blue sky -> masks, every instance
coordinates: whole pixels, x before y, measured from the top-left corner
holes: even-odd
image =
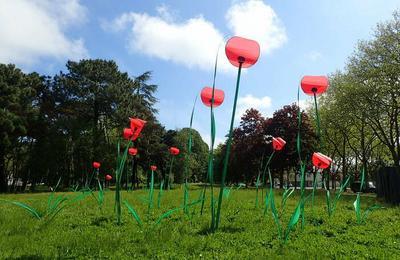
[[[167,1],[110,0],[93,1],[89,0],[0,0],[0,63],[14,63],[28,72],[33,71],[51,75],[65,69],[66,59],[95,58],[114,59],[122,71],[127,71],[132,77],[149,70],[154,72],[152,82],[159,85],[157,96],[160,122],[170,129],[188,126],[192,104],[202,87],[212,84],[213,60],[219,43],[234,35],[244,36],[259,41],[262,51],[258,63],[243,73],[240,89],[237,120],[246,108],[255,107],[267,116],[284,105],[295,101],[299,82],[303,75],[326,75],[344,67],[348,56],[353,52],[358,40],[371,38],[376,24],[389,19],[396,8],[400,8],[400,1],[390,0],[353,0],[318,1],[314,0],[277,0],[272,1],[251,0],[247,1],[215,0],[190,1],[186,0]],[[222,140],[228,129],[233,99],[236,72],[227,64],[222,45],[219,56],[220,65],[217,77],[217,87],[225,90],[225,102],[216,111],[218,141]],[[199,101],[193,125],[206,140],[209,136],[209,112]],[[308,97],[302,96],[302,102],[306,102]]]

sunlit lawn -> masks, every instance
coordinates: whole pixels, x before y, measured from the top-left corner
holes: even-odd
[[[102,211],[90,195],[75,205],[63,211],[50,223],[46,225],[27,214],[24,210],[10,204],[0,203],[0,258],[53,258],[58,257],[81,258],[111,258],[115,259],[130,258],[201,258],[250,259],[272,257],[269,259],[284,258],[355,258],[389,258],[394,259],[400,257],[400,208],[390,207],[373,212],[368,218],[365,224],[357,225],[353,205],[356,196],[351,193],[343,195],[333,216],[329,219],[325,209],[325,193],[318,193],[313,211],[310,204],[306,208],[306,224],[303,231],[299,224],[287,243],[283,244],[277,237],[277,230],[270,211],[264,216],[262,208],[255,209],[255,189],[232,190],[230,197],[224,201],[221,227],[215,234],[209,234],[208,227],[210,218],[208,204],[204,215],[200,217],[200,205],[192,206],[189,217],[180,210],[162,221],[160,225],[154,225],[155,220],[164,212],[182,204],[183,190],[179,187],[170,191],[165,191],[161,209],[157,209],[157,190],[154,197],[155,208],[147,215],[146,191],[123,192],[123,199],[127,199],[135,208],[145,224],[140,228],[127,210],[123,207],[123,225],[117,227],[113,210],[113,191],[107,191]],[[22,201],[37,208],[46,208],[48,193],[0,195],[1,199]],[[297,195],[289,198],[286,210],[283,214],[283,223],[285,227],[298,199]],[[362,209],[379,202],[373,196],[362,196],[361,201]],[[200,192],[199,187],[192,187],[190,194],[192,200],[198,199]],[[276,201],[278,211],[280,208],[281,192],[277,190]]]

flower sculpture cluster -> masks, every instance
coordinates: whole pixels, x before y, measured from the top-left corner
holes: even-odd
[[[299,107],[298,116],[298,130],[296,143],[300,167],[300,198],[285,229],[282,224],[282,213],[285,209],[286,202],[293,193],[295,188],[286,188],[283,192],[280,212],[278,212],[275,202],[273,180],[269,166],[276,153],[281,153],[287,144],[285,135],[273,137],[266,142],[272,149],[264,166],[264,157],[256,180],[256,208],[258,207],[260,183],[263,191],[265,186],[265,198],[262,194],[264,214],[270,209],[278,230],[279,238],[285,241],[301,218],[302,228],[305,222],[304,208],[310,197],[314,206],[314,196],[317,185],[316,177],[319,172],[323,177],[322,183],[326,193],[326,203],[329,217],[334,213],[337,202],[349,183],[349,177],[341,184],[339,192],[335,192],[335,197],[331,198],[330,190],[326,189],[324,178],[329,172],[329,168],[332,163],[332,159],[323,154],[324,148],[321,135],[320,120],[318,111],[317,96],[323,94],[329,87],[328,77],[323,76],[304,76],[301,80],[298,90],[298,98],[299,100],[300,86],[305,94],[313,96],[315,105],[316,133],[319,143],[318,150],[313,153],[311,161],[314,166],[313,191],[306,197],[305,190],[305,177],[306,163],[301,154],[301,135],[300,135],[302,112]],[[226,189],[226,177],[228,173],[228,163],[230,155],[234,122],[242,68],[250,68],[258,61],[260,54],[260,45],[253,40],[235,36],[229,39],[225,46],[225,54],[230,63],[238,69],[230,124],[224,157],[222,171],[220,177],[221,181],[218,199],[214,198],[214,149],[216,130],[216,125],[214,113],[214,109],[222,105],[225,99],[224,90],[216,88],[216,78],[218,58],[218,53],[215,62],[213,82],[212,87],[206,86],[200,91],[201,102],[210,109],[210,123],[211,141],[209,152],[208,168],[206,179],[210,186],[210,201],[211,223],[210,228],[211,232],[217,231],[220,223],[223,199],[230,190]],[[132,156],[132,170],[138,153],[137,141],[147,121],[137,118],[129,118],[131,127],[122,129],[122,137],[126,140],[125,149],[121,152],[120,140],[117,146],[117,166],[115,172],[115,208],[117,223],[121,225],[121,181],[128,155]],[[202,189],[199,200],[189,203],[189,194],[188,183],[189,167],[188,163],[192,146],[192,125],[195,106],[195,100],[190,121],[190,129],[187,150],[181,158],[185,160],[185,177],[183,206],[170,210],[162,215],[155,222],[156,226],[164,218],[182,208],[185,214],[189,214],[188,207],[201,203],[200,214],[203,214],[206,197],[206,184]],[[92,164],[93,170],[91,177],[87,176],[82,198],[78,196],[77,200],[83,199],[87,191],[97,199],[100,208],[104,200],[104,192],[99,175],[101,163],[94,160]],[[180,149],[172,146],[168,150],[170,157],[169,171],[160,181],[157,202],[157,207],[160,208],[164,184],[164,178],[169,191],[173,183],[173,166],[175,158],[180,155]],[[25,204],[10,202],[27,210],[34,216],[41,220],[45,215],[51,219],[59,212],[58,208],[63,208],[62,203],[68,199],[56,198],[55,206],[49,207],[48,213],[42,214]],[[150,165],[150,175],[148,200],[148,216],[150,215],[153,205],[156,165]],[[368,209],[361,216],[360,201],[360,193],[358,193],[354,206],[359,224],[367,216],[369,212],[377,207]],[[142,226],[142,221],[136,211],[125,199],[124,204],[140,226]],[[91,181],[95,175],[98,185],[98,197],[94,196],[91,190]],[[106,174],[103,179],[108,182],[114,179],[111,175]],[[364,172],[363,170],[361,188],[364,183]],[[50,204],[53,200],[53,193],[49,199]],[[126,187],[128,187],[128,175],[126,175],[127,182]]]

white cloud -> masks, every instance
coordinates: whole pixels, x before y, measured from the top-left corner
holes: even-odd
[[[65,30],[71,26],[80,24],[86,20],[86,9],[79,2],[79,0],[16,0],[10,1],[4,0],[0,0],[0,41],[0,62],[7,63],[14,63],[28,65],[33,63],[38,59],[48,57],[52,57],[60,59],[76,59],[88,56],[82,39],[69,39],[65,34]]]
[[[216,29],[212,23],[206,20],[201,16],[190,19],[182,23],[177,23],[168,21],[171,17],[165,18],[167,10],[162,8],[163,16],[151,16],[145,13],[142,14],[133,12],[124,14],[119,17],[111,24],[114,30],[120,30],[130,25],[131,32],[128,41],[128,49],[133,52],[143,53],[151,57],[156,57],[168,61],[184,65],[190,68],[197,67],[206,70],[213,68],[216,53],[220,44],[223,43],[223,35]],[[221,62],[220,66],[224,71],[232,67],[226,62]],[[105,26],[110,28],[110,25]]]
[[[268,116],[270,112],[269,109],[270,109],[272,105],[272,101],[270,97],[266,96],[258,98],[250,94],[247,94],[246,96],[238,98],[237,109],[235,117],[238,119],[240,119],[247,109],[253,108],[258,110],[259,112],[265,116]]]
[[[175,15],[171,15],[171,12],[167,6],[163,5],[157,8],[158,16],[152,16],[146,13],[138,13],[136,12],[124,13],[111,22],[103,23],[102,27],[106,30],[120,31],[129,27],[130,32],[128,35],[128,47],[129,51],[143,54],[153,57],[183,65],[190,68],[199,68],[205,70],[212,70],[218,46],[221,46],[220,50],[219,67],[223,71],[235,71],[225,57],[223,45],[224,41],[224,34],[217,29],[214,24],[207,20],[201,15],[189,19],[181,22],[174,21]],[[232,5],[226,13],[227,26],[231,29],[233,34],[254,39],[259,41],[263,52],[269,52],[274,49],[280,47],[286,40],[286,36],[284,28],[280,24],[278,17],[271,7],[258,0],[253,0]]]
[[[243,2],[237,3],[230,7],[226,14],[226,19],[229,27],[235,35],[241,36],[256,40],[260,45],[261,51],[265,53],[269,53],[274,49],[278,48],[284,44],[287,40],[285,29],[272,7],[259,0],[251,0]]]

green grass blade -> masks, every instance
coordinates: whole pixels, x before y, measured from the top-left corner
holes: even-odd
[[[128,210],[132,215],[138,224],[139,226],[143,226],[143,224],[139,216],[134,208],[125,200],[124,201],[125,206],[129,209]]]
[[[29,213],[36,218],[40,220],[42,217],[40,213],[37,210],[30,206],[26,204],[21,202],[13,201],[4,200],[0,199],[0,201],[1,201],[12,204],[26,210]]]
[[[300,201],[297,206],[291,217],[286,230],[285,235],[285,242],[287,241],[291,232],[297,223],[300,217],[301,213],[301,208],[302,202]]]
[[[154,224],[155,225],[159,225],[162,220],[176,212],[183,209],[183,206],[181,206],[168,211],[163,214],[158,218]],[[187,207],[190,207],[199,204],[202,200],[200,199],[188,204],[187,203]]]
[[[271,192],[273,190],[270,190],[270,195],[268,199],[269,199],[271,207],[272,214],[273,218],[278,230],[278,235],[281,240],[282,238],[282,228],[279,219],[279,215],[275,205],[274,194],[275,193]]]
[[[363,223],[371,212],[372,213],[375,210],[379,209],[383,209],[384,207],[378,205],[374,205],[372,206],[367,209],[365,209],[367,210],[363,213],[362,218]]]

